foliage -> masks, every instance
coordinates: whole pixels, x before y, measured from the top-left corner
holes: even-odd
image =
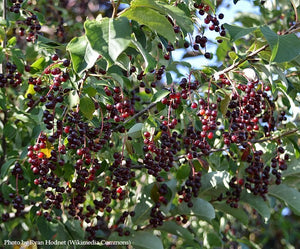
[[[67,248],[66,241],[72,242],[68,248],[83,248],[86,242],[109,246],[109,241],[129,242],[128,248],[238,248],[299,248],[299,227],[293,220],[299,220],[300,209],[299,160],[299,89],[300,48],[299,37],[299,1],[277,1],[275,7],[257,0],[252,3],[260,9],[260,15],[242,13],[237,15],[234,23],[223,23],[224,13],[219,13],[216,1],[160,1],[148,0],[112,1],[98,6],[98,1],[2,1],[2,17],[0,23],[0,60],[1,64],[0,85],[1,154],[0,201],[0,241],[36,241],[41,248]],[[185,57],[197,57],[211,65],[198,69],[186,61],[174,61],[174,52],[185,50]],[[217,46],[216,51],[209,51],[209,43]],[[218,34],[216,39],[208,38],[210,33]],[[281,210],[289,211],[287,216],[281,215]],[[288,230],[292,222],[294,229]]]

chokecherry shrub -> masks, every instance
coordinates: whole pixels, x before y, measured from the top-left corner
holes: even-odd
[[[230,11],[223,8],[223,3],[208,0],[186,1],[118,0],[100,4],[96,1],[42,1],[2,0],[0,67],[1,172],[0,183],[0,243],[7,241],[77,240],[82,242],[122,241],[130,248],[272,248],[272,241],[283,247],[299,246],[299,233],[295,227],[290,239],[280,235],[273,238],[267,233],[257,236],[257,228],[271,227],[283,208],[295,216],[300,215],[299,170],[299,89],[299,63],[300,53],[299,30],[299,3],[295,1],[273,5],[263,1],[250,2],[261,14],[242,12],[229,24],[236,6],[244,4],[237,0],[233,1]]]

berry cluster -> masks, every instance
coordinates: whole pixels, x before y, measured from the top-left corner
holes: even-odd
[[[21,0],[12,0],[10,1],[12,5],[9,9],[9,11],[14,13],[19,14],[20,12],[20,10],[22,3],[25,1]]]
[[[17,71],[17,69],[16,65],[10,62],[7,62],[5,66],[5,70],[6,69],[4,74],[1,73],[0,76],[0,88],[8,87],[12,87],[15,88],[21,84],[22,82],[22,77],[21,79],[22,74]]]
[[[164,222],[165,217],[161,210],[159,210],[159,209],[161,205],[158,201],[151,210],[150,214],[150,218],[151,217],[149,221],[151,226],[155,228],[163,225],[163,220]]]
[[[192,207],[193,206],[193,202],[191,201],[192,197],[198,197],[198,193],[200,189],[201,185],[201,177],[202,173],[200,172],[198,172],[194,175],[191,173],[188,179],[188,180],[185,181],[185,185],[181,187],[182,188],[178,191],[178,195],[183,196],[179,198],[179,202],[183,202],[183,201],[187,203],[188,207]]]
[[[21,21],[18,21],[18,23],[21,27],[19,29],[19,35],[22,37],[26,35],[26,41],[29,42],[34,42],[37,40],[38,36],[43,34],[40,31],[42,27],[36,15],[30,12],[25,12],[29,15],[25,20]]]
[[[266,122],[267,124],[264,128],[265,135],[269,136],[271,131],[273,131],[275,127],[275,120],[273,116],[273,109],[275,106],[266,92],[262,91],[258,82],[248,82],[247,85],[240,84],[236,87],[244,94],[240,95],[236,92],[232,94],[231,99],[228,106],[228,110],[226,116],[229,120],[230,124],[230,128],[228,132],[223,133],[224,143],[229,146],[232,143],[242,144],[244,142],[255,137],[260,129],[259,123],[260,117],[262,122]]]
[[[134,106],[131,100],[127,99],[124,99],[124,96],[122,91],[121,93],[121,88],[118,86],[113,87],[113,91],[107,86],[105,86],[104,89],[106,95],[110,97],[111,96],[112,96],[114,103],[112,104],[106,104],[106,109],[108,112],[108,117],[112,119],[116,122],[122,122],[128,117],[134,115],[135,111]],[[123,132],[125,131],[123,127]]]
[[[243,179],[239,179],[238,181],[237,177],[234,176],[230,181],[229,184],[230,189],[231,187],[231,191],[227,191],[226,193],[226,197],[227,197],[226,203],[230,205],[230,207],[234,208],[238,208],[238,202],[239,202],[242,190],[242,185],[244,184],[244,180]],[[222,195],[218,198],[222,199]]]
[[[161,125],[161,129],[162,133],[160,138],[161,144],[157,144],[152,140],[150,138],[151,134],[149,132],[145,132],[144,135],[145,136],[143,149],[145,153],[143,161],[145,165],[146,170],[147,168],[149,174],[154,176],[159,183],[164,179],[158,174],[163,170],[167,172],[173,167],[174,156],[180,149],[180,142],[176,140],[179,138],[177,132],[173,132],[171,136],[168,133],[168,127],[164,125]]]

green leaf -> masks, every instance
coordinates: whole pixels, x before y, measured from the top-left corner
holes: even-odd
[[[225,116],[227,112],[229,103],[230,103],[230,99],[231,99],[229,95],[226,94],[224,98],[224,99],[221,100],[220,105],[220,109],[223,116]]]
[[[176,38],[175,33],[171,24],[164,15],[160,14],[158,11],[151,8],[145,7],[139,7],[141,6],[135,7],[132,6],[124,12],[123,11],[122,16],[124,16],[139,23],[141,25],[145,25],[149,27],[152,31],[156,32],[165,38],[172,43],[174,42]]]
[[[7,139],[11,140],[12,139],[15,137],[17,129],[16,128],[16,127],[10,124],[7,124],[4,126],[3,133],[6,138]]]
[[[145,50],[141,44],[135,39],[135,38],[131,40],[132,44],[136,47],[142,56],[145,62],[145,68],[144,72],[146,73],[150,71],[155,68],[156,64],[156,60],[146,51]]]
[[[180,180],[185,179],[189,176],[191,169],[191,168],[188,164],[184,164],[180,166],[176,172],[176,178]]]
[[[71,90],[73,91],[70,91],[68,99],[69,101],[69,107],[72,108],[78,105],[80,100],[80,98],[76,90]]]
[[[279,63],[290,61],[296,58],[300,53],[300,39],[294,34],[282,35],[278,35],[274,32],[267,26],[263,26],[259,28],[265,37],[272,50],[271,62],[272,61]]]
[[[295,175],[300,174],[300,161],[296,159],[294,159],[288,163],[288,167],[287,170],[283,171],[282,174],[283,177],[287,177]],[[290,138],[289,141],[291,141]]]
[[[152,248],[159,249],[164,249],[162,242],[158,237],[149,232],[143,231],[140,231],[132,233],[132,236],[130,236],[127,238],[131,241],[134,248],[137,247],[149,249],[154,249]]]
[[[194,27],[194,26],[189,15],[188,17],[187,15],[184,11],[179,8],[175,6],[170,5],[166,3],[161,2],[157,2],[157,5],[165,11],[165,13],[172,17],[172,18],[176,20],[176,24],[186,33],[193,33]]]
[[[296,215],[300,215],[300,192],[294,188],[292,188],[284,184],[279,184],[281,185],[273,185],[269,187],[269,195],[276,197],[278,199],[279,199],[287,204],[293,211]]]
[[[248,204],[253,208],[264,218],[265,222],[270,219],[271,212],[270,208],[267,204],[267,202],[263,201],[261,197],[257,196],[255,196],[245,191],[242,193],[241,200],[241,201]]]
[[[222,193],[228,189],[229,189],[229,185],[228,184],[230,180],[230,176],[228,172],[224,171],[216,171],[214,172],[210,172],[202,176],[201,182],[202,184],[200,191],[201,196],[208,196],[212,198],[217,197]]]
[[[191,208],[187,206],[187,203],[181,203],[178,207],[178,213],[181,214],[192,214],[202,218],[203,219],[209,221],[215,218],[215,211],[213,206],[207,201],[200,198],[192,198],[193,206]]]
[[[192,233],[185,228],[173,221],[165,221],[162,226],[158,227],[159,230],[163,231],[176,235],[185,240],[193,240],[194,237]]]
[[[83,239],[84,237],[84,233],[82,232],[81,221],[77,220],[67,220],[65,224],[64,224],[66,229],[72,237],[74,239]]]
[[[136,123],[135,125],[131,127],[127,133],[127,135],[131,137],[132,138],[137,138],[142,136],[142,133],[141,132],[144,124],[142,123]]]
[[[16,45],[17,41],[17,40],[16,36],[14,36],[7,41],[7,46],[15,47],[14,46]]]
[[[43,57],[38,58],[32,65],[31,63],[30,69],[31,67],[30,71],[31,73],[42,72],[40,71],[44,70],[45,66],[46,62],[45,64],[45,58]]]
[[[7,174],[8,176],[8,171],[10,167],[16,160],[16,158],[14,158],[7,160],[1,167],[1,179],[3,179]]]
[[[95,107],[94,102],[90,99],[92,98],[86,97],[84,97],[80,99],[80,110],[87,119],[91,120],[93,116],[94,110],[95,112]]]
[[[219,203],[215,202],[213,205],[216,209],[220,211],[230,215],[236,218],[240,221],[245,225],[249,224],[248,223],[248,216],[244,210],[239,208],[232,208],[227,204],[225,202]]]
[[[53,236],[57,233],[58,223],[49,222],[44,218],[46,217],[41,216],[39,218],[38,216],[36,223],[37,227],[40,232],[42,236],[42,238],[49,240],[53,239]]]
[[[247,28],[245,28],[235,25],[224,24],[224,26],[228,31],[230,35],[232,41],[234,41],[244,36],[245,36],[254,31],[258,28],[257,27]]]
[[[67,50],[69,51],[71,58],[74,71],[79,75],[80,75],[86,70],[92,67],[95,63],[99,55],[95,50],[93,50],[91,46],[86,37],[87,36],[82,36],[80,37],[76,37],[71,40],[67,46]]]
[[[116,19],[108,18],[104,18],[99,21],[94,20],[92,21],[86,21],[84,24],[85,29],[87,38],[90,43],[92,48],[98,52],[108,61],[110,66],[118,57],[128,46],[130,44],[131,36],[131,28],[128,19],[124,17],[120,17]]]
[[[21,60],[25,57],[24,56],[23,52],[19,49],[12,49],[12,59],[15,65],[17,66],[18,72],[23,73],[24,71],[24,62]]]
[[[153,96],[151,100],[151,102],[156,103],[160,101],[170,93],[170,91],[165,89],[160,89],[162,90],[157,91]]]

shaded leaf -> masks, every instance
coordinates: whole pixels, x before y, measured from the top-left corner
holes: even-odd
[[[80,110],[86,118],[91,120],[93,116],[94,110],[95,112],[95,107],[94,102],[90,99],[92,98],[86,97],[84,97],[80,99]]]
[[[159,229],[159,230],[167,232],[178,236],[186,240],[192,240],[194,237],[192,233],[185,228],[173,221],[165,221],[162,226],[158,227]]]
[[[261,197],[257,196],[256,196],[245,191],[243,193],[242,192],[241,201],[248,204],[254,209],[264,218],[265,222],[270,219],[271,212],[270,208],[267,204],[267,202],[263,201]]]
[[[273,185],[269,187],[269,195],[273,196],[279,199],[284,202],[294,211],[296,215],[300,215],[300,192],[294,188],[292,188],[284,184],[279,184],[281,185]]]
[[[224,24],[224,26],[228,31],[230,35],[232,41],[234,41],[240,38],[249,34],[257,29],[257,27],[247,28],[245,28],[235,25]]]
[[[244,210],[240,208],[232,208],[227,204],[224,202],[220,203],[216,203],[216,201],[213,205],[216,209],[232,216],[236,218],[240,221],[245,225],[249,224],[248,223],[248,216]]]

